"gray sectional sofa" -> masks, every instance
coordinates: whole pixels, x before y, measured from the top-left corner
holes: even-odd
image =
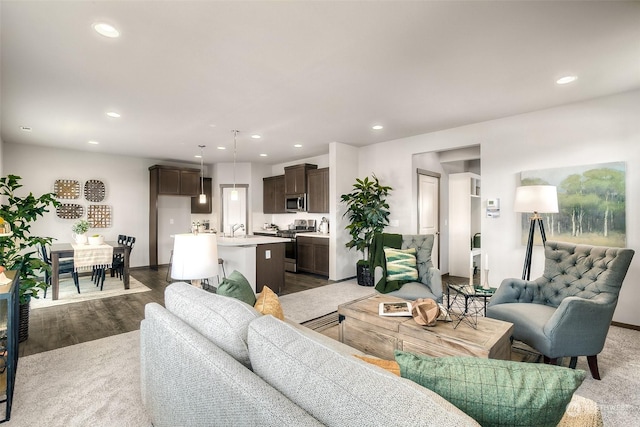
[[[209,293],[184,283],[175,283],[167,287],[165,295],[165,308],[155,303],[147,304],[141,328],[141,375],[143,400],[154,426],[311,426],[318,425],[341,426],[349,425],[368,426],[478,426],[476,422],[434,392],[353,357],[360,352],[304,327],[259,314],[254,308],[238,300]]]
[[[252,307],[236,299],[209,293],[185,283],[175,283],[165,288],[165,307],[155,303],[147,304],[141,327],[141,384],[143,401],[154,427],[239,426],[423,426],[479,426],[474,420],[437,394],[408,380],[353,357],[361,352],[300,325],[261,315]],[[560,425],[567,427],[602,426],[602,419],[595,402],[575,395]]]

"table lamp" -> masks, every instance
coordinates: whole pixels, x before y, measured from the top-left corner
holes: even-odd
[[[546,237],[542,218],[538,213],[558,213],[558,207],[557,190],[555,186],[547,185],[533,185],[529,186],[521,186],[516,188],[516,193],[514,207],[515,212],[530,213],[534,213],[530,218],[530,224],[528,240],[523,270],[522,280],[530,280],[531,260],[533,247],[534,233],[536,223],[539,225],[542,239],[543,247],[546,242]]]
[[[204,233],[192,234],[175,234],[171,275],[172,279],[185,280],[190,280],[192,285],[201,286],[201,280],[219,275],[218,266],[218,256],[216,235],[211,233]]]

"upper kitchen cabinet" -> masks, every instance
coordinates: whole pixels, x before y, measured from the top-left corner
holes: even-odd
[[[315,169],[307,171],[308,199],[308,212],[313,213],[329,213],[329,168],[323,168],[319,169]]]
[[[317,169],[317,165],[309,164],[306,163],[297,165],[285,167],[285,194],[302,194],[307,192],[307,172],[310,170]]]
[[[170,166],[155,165],[149,168],[152,182],[157,186],[157,194],[166,195],[174,195],[195,196],[199,194],[200,180],[200,170],[196,169],[171,167]]]
[[[265,214],[284,213],[286,212],[285,205],[285,176],[283,175],[263,178],[263,211]]]
[[[207,199],[206,203],[199,203],[199,196],[193,197],[191,199],[191,214],[203,214],[212,213],[212,178],[204,178],[203,184],[204,186],[204,194],[206,195]],[[197,193],[200,194],[200,187]]]

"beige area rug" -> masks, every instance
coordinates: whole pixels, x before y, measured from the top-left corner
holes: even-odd
[[[116,277],[110,277],[107,273],[102,292],[99,287],[94,284],[89,275],[85,276],[80,276],[80,295],[77,290],[71,278],[66,278],[60,281],[60,286],[59,299],[52,301],[52,290],[48,288],[46,300],[41,297],[37,299],[32,299],[30,305],[31,309],[35,309],[91,300],[123,295],[150,291],[152,290],[137,280],[130,276],[130,289],[126,290],[122,280]]]
[[[318,318],[336,311],[339,305],[357,299],[377,293],[373,287],[359,286],[355,280],[348,280],[308,290],[286,295],[279,298],[285,317],[290,320],[299,323]]]
[[[139,331],[135,331],[20,358],[18,365],[11,420],[4,425],[8,427],[31,427],[35,426],[62,427],[110,427],[114,426],[133,427],[146,427],[151,425],[141,401],[139,350]]]

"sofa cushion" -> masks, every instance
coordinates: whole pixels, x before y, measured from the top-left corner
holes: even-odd
[[[264,315],[272,315],[280,320],[284,320],[284,314],[280,303],[278,297],[268,286],[264,286],[262,291],[258,296],[254,308],[259,312]]]
[[[418,274],[416,266],[416,249],[414,248],[403,250],[385,247],[384,250],[387,274],[387,281],[414,281],[418,279]]]
[[[251,367],[249,358],[247,342],[247,329],[250,322],[261,316],[254,308],[237,299],[214,294],[182,282],[170,284],[165,291],[165,306],[170,311],[247,367]]]
[[[252,287],[246,278],[242,274],[235,270],[227,277],[224,278],[217,288],[216,293],[220,295],[236,298],[252,306],[254,306],[256,302],[256,297]]]
[[[563,416],[567,406],[576,390],[585,378],[585,371],[542,364],[536,364],[468,357],[445,357],[437,358],[395,350],[396,361],[400,364],[401,377],[410,379],[421,385],[434,391],[455,405],[484,426],[556,426]]]
[[[353,351],[342,353],[314,338],[318,334],[313,331],[303,332],[301,328],[296,328],[271,316],[263,316],[249,324],[249,351],[254,372],[325,425],[410,426],[436,425],[477,426],[474,421],[436,394],[409,381],[353,357]]]

